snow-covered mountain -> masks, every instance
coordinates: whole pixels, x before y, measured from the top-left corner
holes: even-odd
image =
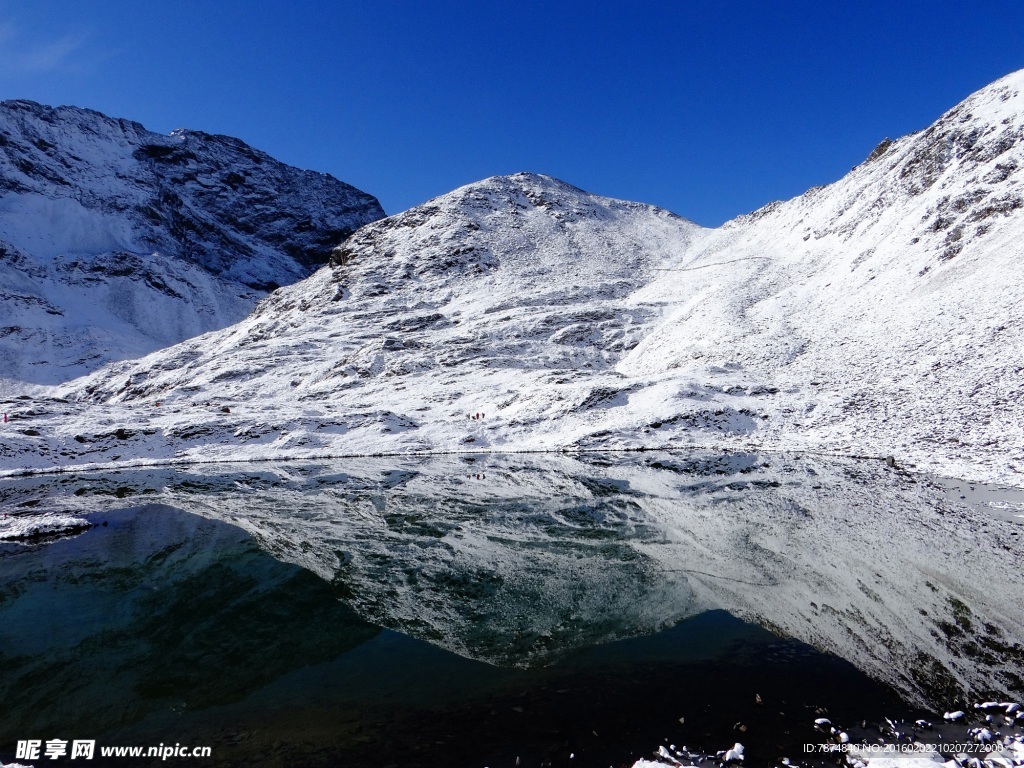
[[[1024,212],[1024,72],[1015,73],[978,92],[922,132],[883,144],[842,180],[708,231],[654,207],[596,197],[546,176],[526,174],[486,179],[359,230],[313,277],[275,292],[240,324],[133,361],[117,363],[56,391],[64,398],[33,405],[31,435],[18,434],[3,446],[5,466],[46,466],[91,462],[285,457],[415,451],[587,449],[721,445],[811,449],[885,457],[964,477],[1015,481],[1024,473],[1024,399],[1019,386],[1024,335],[1024,302],[1021,298]],[[5,406],[22,419],[29,412],[13,400]]]
[[[734,370],[753,382],[767,381],[784,395],[770,414],[777,441],[836,450],[921,457],[942,456],[965,468],[991,462],[993,474],[1024,475],[1024,356],[1024,74],[1023,70],[1002,79],[966,99],[924,131],[881,144],[843,180],[736,220],[713,232],[678,268],[636,295],[636,301],[674,300],[678,307],[617,369],[626,376],[648,379],[721,368]]]
[[[73,107],[52,108],[27,101],[0,102],[0,378],[51,384],[79,376],[113,360],[138,356],[241,320],[268,291],[303,278],[326,261],[332,248],[358,227],[384,215],[376,199],[329,176],[287,166],[233,138],[183,130],[164,135],[147,131],[140,124]]]
[[[637,305],[630,297],[656,277],[656,269],[683,256],[701,231],[694,224],[654,207],[597,197],[547,177],[520,173],[467,186],[404,213],[363,228],[334,253],[330,266],[298,285],[275,292],[248,319],[221,334],[201,338],[135,363],[124,363],[74,387],[104,401],[129,402],[186,393],[259,403],[336,401],[340,392],[428,414],[417,421],[466,420],[466,414],[497,410],[496,396],[516,401],[528,391],[561,378],[571,380],[610,370],[659,318],[657,305]],[[398,394],[422,377],[426,380],[405,396]],[[470,443],[484,447],[492,442],[480,436]]]

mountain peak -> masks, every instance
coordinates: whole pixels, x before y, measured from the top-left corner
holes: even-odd
[[[165,135],[146,130],[141,124],[76,107],[52,107],[25,100],[0,102],[0,281],[3,299],[0,325],[12,330],[0,338],[0,359],[4,373],[26,380],[48,382],[83,373],[113,359],[137,355],[240,320],[268,290],[301,279],[328,260],[332,248],[360,226],[384,216],[377,199],[327,175],[290,167],[234,138],[184,130]]]
[[[1017,123],[1024,117],[1024,68],[1011,73],[978,90],[940,118],[940,122],[949,114],[965,110],[974,114],[975,117],[993,122],[1008,118]]]
[[[461,201],[470,198],[474,195],[488,194],[510,196],[520,195],[530,192],[549,192],[590,198],[595,196],[565,182],[548,175],[530,172],[518,172],[513,174],[497,175],[464,185],[434,199],[439,200],[449,199],[453,201]]]
[[[388,274],[434,275],[486,274],[501,265],[501,273],[507,280],[514,274],[530,283],[541,274],[570,276],[582,261],[591,265],[600,275],[625,274],[637,253],[644,251],[642,233],[633,233],[624,243],[610,233],[605,247],[590,242],[598,230],[613,230],[626,220],[648,220],[653,231],[677,236],[679,249],[701,228],[657,207],[598,196],[544,174],[520,173],[491,177],[463,186],[404,212],[364,227],[333,252],[332,265],[346,267],[365,278],[364,270],[387,266]],[[396,265],[396,253],[409,259],[401,268]]]

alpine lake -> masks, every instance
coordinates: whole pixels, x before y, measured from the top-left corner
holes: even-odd
[[[939,738],[944,712],[988,700],[1018,702],[1024,694],[1024,502],[1010,491],[941,481],[878,462],[783,454],[639,452],[622,454],[457,456],[186,467],[4,479],[0,503],[9,516],[61,511],[81,516],[92,526],[73,535],[0,542],[0,763],[13,762],[18,740],[89,739],[100,745],[211,746],[210,758],[40,759],[34,765],[100,765],[464,767],[625,766],[667,750],[683,764],[716,765],[716,753],[742,742],[747,766],[838,764],[839,756],[810,756],[805,745],[835,740],[815,719],[826,718],[856,739]]]

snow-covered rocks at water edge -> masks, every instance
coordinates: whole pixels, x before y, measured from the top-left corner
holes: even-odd
[[[53,107],[19,100],[0,102],[0,379],[51,385],[91,371],[109,361],[138,356],[241,320],[269,290],[305,277],[327,260],[331,250],[356,228],[385,215],[375,198],[327,175],[290,167],[233,138],[182,129],[163,136],[136,123],[73,107]],[[0,391],[16,389],[14,383],[0,384]]]
[[[696,755],[692,756],[682,751],[674,749],[670,750],[663,745],[658,748],[656,755],[659,759],[655,760],[640,759],[633,763],[632,768],[664,768],[668,766],[675,768],[695,768],[699,765],[707,764],[712,758],[707,755]],[[726,766],[743,765],[745,749],[741,743],[735,743],[731,748],[718,752],[714,759],[715,764]],[[694,763],[694,757],[698,759]]]
[[[77,515],[54,512],[46,512],[41,514],[15,515],[4,514],[0,515],[0,541],[27,541],[45,537],[76,533],[87,529],[92,526],[87,520]]]
[[[744,746],[740,743],[735,743],[733,747],[719,754],[719,757],[723,763],[727,765],[731,763],[740,762],[744,760]]]

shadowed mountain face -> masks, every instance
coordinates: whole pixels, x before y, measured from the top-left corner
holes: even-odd
[[[355,228],[385,215],[375,198],[327,175],[290,167],[236,139],[183,129],[164,136],[146,130],[140,124],[73,107],[52,108],[27,101],[0,102],[0,367],[5,378],[52,384],[90,371],[111,360],[135,356],[241,320],[268,291],[310,275]]]
[[[1020,525],[987,516],[948,500],[942,490],[875,462],[832,461],[752,454],[649,455],[590,460],[495,457],[473,462],[454,460],[353,461],[340,464],[239,466],[215,475],[171,471],[13,481],[4,486],[6,509],[83,511],[121,508],[135,495],[240,527],[276,558],[317,574],[365,621],[402,632],[461,655],[501,666],[543,667],[583,648],[661,630],[709,610],[722,610],[845,659],[915,703],[938,707],[979,695],[1024,695]],[[18,595],[25,577],[12,575],[8,583]]]

